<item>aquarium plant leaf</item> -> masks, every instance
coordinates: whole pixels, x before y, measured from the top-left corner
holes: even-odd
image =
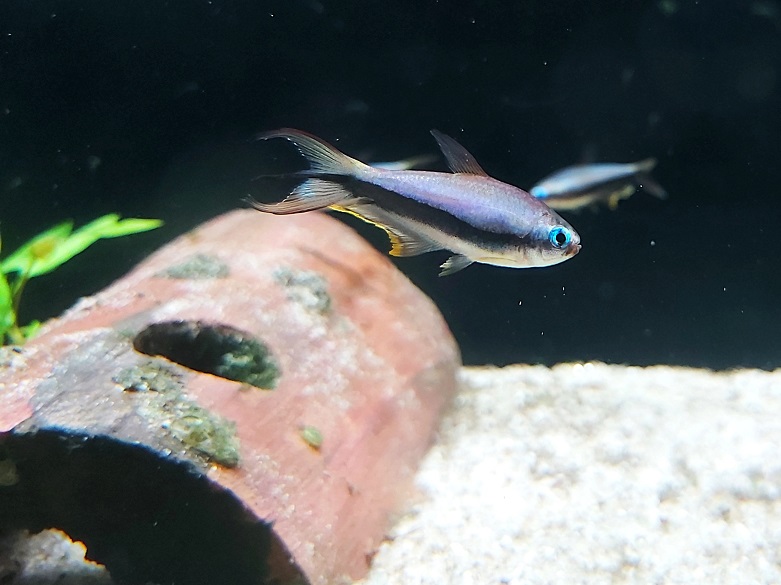
[[[15,325],[15,313],[13,303],[13,297],[11,288],[4,274],[0,271],[0,346],[4,341],[6,333]],[[0,251],[2,251],[2,239],[0,235]]]
[[[13,298],[11,289],[4,274],[0,273],[0,345],[7,331],[13,327],[15,323],[15,313],[13,305]]]
[[[24,272],[31,270],[42,260],[50,256],[56,248],[66,240],[71,233],[73,225],[71,221],[65,221],[45,231],[28,241],[0,263],[0,269],[3,273]]]
[[[40,328],[42,324],[39,320],[34,320],[26,325],[19,328],[25,340],[32,338],[36,334]]]
[[[153,230],[163,225],[163,220],[153,219],[129,218],[118,221],[102,230],[100,238],[113,238]]]
[[[0,344],[7,342],[21,344],[34,335],[41,325],[39,321],[34,321],[23,327],[19,327],[17,318],[20,299],[26,284],[30,278],[50,272],[75,256],[101,238],[113,238],[151,230],[161,226],[163,222],[155,219],[143,219],[133,218],[121,220],[119,214],[106,214],[74,231],[72,221],[62,222],[36,236],[24,244],[7,258],[0,262]],[[9,280],[8,274],[15,274]]]
[[[4,273],[13,272],[27,272],[27,279],[48,273],[80,253],[101,238],[113,238],[158,228],[163,222],[159,220],[140,219],[134,218],[120,220],[119,214],[107,214],[91,222],[71,233],[72,223],[66,222],[55,227],[34,238],[1,263],[0,268]]]
[[[108,214],[89,223],[75,231],[51,250],[48,256],[39,259],[30,271],[28,277],[30,278],[50,272],[83,251],[102,237],[101,234],[103,230],[109,230],[117,221],[119,216],[115,214]]]

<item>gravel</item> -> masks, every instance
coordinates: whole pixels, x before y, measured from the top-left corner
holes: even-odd
[[[461,373],[461,390],[415,480],[421,496],[394,528],[374,558],[372,571],[363,585],[397,584],[412,585],[661,583],[666,584],[781,583],[781,374],[750,370],[720,373],[662,366],[644,368],[588,363],[546,367],[466,368]]]

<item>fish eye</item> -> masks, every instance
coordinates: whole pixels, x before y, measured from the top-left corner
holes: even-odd
[[[552,229],[549,234],[549,239],[552,245],[557,248],[563,248],[567,246],[570,242],[572,237],[570,231],[563,227],[559,226]]]

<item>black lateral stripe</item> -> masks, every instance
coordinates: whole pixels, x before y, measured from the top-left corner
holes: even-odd
[[[347,176],[317,174],[317,177],[337,183],[357,197],[364,197],[372,200],[376,205],[401,217],[423,223],[451,237],[459,239],[490,250],[502,250],[510,246],[517,247],[530,244],[530,239],[508,234],[496,233],[477,228],[447,212],[416,201],[384,188]]]
[[[551,197],[551,200],[569,198],[573,198],[586,195],[595,194],[601,197],[607,197],[613,193],[631,185],[637,186],[640,181],[639,177],[635,174],[631,174],[620,178],[591,183],[580,188],[571,190]]]

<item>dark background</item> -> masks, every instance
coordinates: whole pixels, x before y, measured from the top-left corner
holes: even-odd
[[[552,362],[593,359],[634,364],[665,363],[717,367],[781,365],[778,241],[781,175],[779,171],[781,6],[777,0],[584,2],[579,0],[437,2],[433,0],[300,0],[62,1],[0,0],[0,215],[5,252],[65,217],[83,223],[107,212],[165,219],[165,228],[147,234],[99,242],[79,258],[28,286],[21,321],[52,316],[113,280],[162,243],[211,216],[241,206],[240,198],[257,188],[252,176],[303,167],[289,145],[251,141],[254,133],[286,125],[309,130],[363,160],[388,160],[437,151],[428,131],[434,127],[459,139],[493,176],[528,189],[543,176],[594,151],[599,160],[627,162],[655,155],[660,161],[654,176],[671,194],[664,203],[641,192],[612,211],[565,214],[582,236],[583,250],[574,260],[546,269],[516,270],[476,265],[447,279],[436,276],[445,252],[395,262],[438,304],[461,344],[466,363]],[[388,247],[380,231],[361,224],[355,227],[384,250]]]

